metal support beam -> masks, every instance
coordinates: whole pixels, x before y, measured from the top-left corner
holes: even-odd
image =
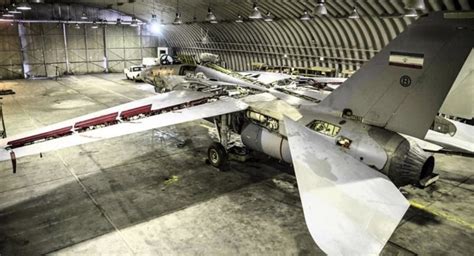
[[[43,24],[40,24],[40,33],[42,41],[42,47],[43,65],[44,65],[45,77],[48,77],[47,67],[46,60],[46,54],[45,43],[46,45],[45,38],[44,28]]]
[[[17,29],[19,42],[20,50],[21,61],[22,65],[21,66],[23,77],[26,78],[25,74],[24,59],[24,55],[22,39],[20,32],[20,26],[23,26],[23,24],[17,24]]]
[[[103,56],[104,62],[104,68],[105,68],[104,72],[107,73],[109,72],[109,67],[107,51],[107,47],[106,32],[106,26],[104,26],[102,27],[103,31],[103,51],[104,49],[103,53],[104,57]]]
[[[20,49],[22,60],[22,69],[24,78],[27,78],[30,70],[29,66],[27,63],[27,59],[25,51],[26,49],[27,42],[25,37],[26,31],[25,32],[26,28],[25,29],[24,24],[18,24],[18,32],[20,43]]]
[[[68,48],[67,37],[67,31],[66,27],[67,27],[65,23],[62,24],[63,36],[64,46],[65,56],[66,74],[71,74],[69,58]]]
[[[142,61],[143,59],[143,40],[142,42],[143,38],[143,31],[141,26],[139,26],[138,29],[139,29],[140,45],[140,54]]]
[[[86,73],[89,73],[89,64],[88,66],[89,62],[88,51],[87,36],[87,32],[86,25],[82,26],[84,34],[84,39],[85,55],[85,61],[86,69]]]

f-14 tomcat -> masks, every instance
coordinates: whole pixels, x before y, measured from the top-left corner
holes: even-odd
[[[29,155],[204,118],[213,120],[219,133],[219,142],[213,143],[208,150],[209,163],[219,168],[226,160],[229,144],[229,134],[238,133],[246,148],[259,151],[293,164],[308,230],[319,247],[329,255],[368,255],[380,252],[410,205],[396,187],[410,184],[427,185],[433,178],[434,159],[413,142],[398,134],[402,133],[419,138],[424,137],[458,73],[474,45],[474,20],[472,14],[436,12],[422,17],[411,25],[341,86],[320,102],[307,97],[243,82],[237,84],[224,76],[218,77],[229,82],[222,85],[181,87],[169,92],[146,98],[52,125],[24,134],[1,140],[0,160],[12,160],[15,169],[17,158]],[[217,75],[211,71],[203,69],[207,76]]]

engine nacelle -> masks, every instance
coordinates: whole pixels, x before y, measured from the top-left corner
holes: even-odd
[[[284,161],[290,163],[292,161],[288,142],[287,139],[274,132],[271,132],[264,128],[255,124],[250,123],[242,130],[241,134],[241,138],[244,145],[249,148],[256,151],[262,152],[268,155],[273,157]]]
[[[370,136],[377,141],[377,143],[383,147],[387,154],[388,160],[381,172],[388,176],[393,183],[398,186],[402,186],[410,184],[420,184],[420,181],[428,177],[433,173],[435,161],[433,155],[426,152],[413,141],[406,138],[396,133],[378,128],[374,127],[369,130]]]
[[[411,184],[419,185],[420,181],[430,176],[433,172],[435,162],[433,155],[424,151],[413,141],[407,139],[397,133],[376,127],[371,127],[368,132],[372,142],[378,144],[380,150],[384,150],[386,154],[382,163],[378,168],[366,162],[370,157],[365,155],[367,150],[361,150],[368,147],[358,143],[353,143],[350,148],[343,150],[347,153],[378,170],[387,176],[395,185],[400,186]],[[250,123],[242,130],[241,135],[242,141],[246,147],[256,151],[262,152],[277,159],[290,163],[292,162],[289,146],[287,139],[276,132],[272,132],[267,129],[253,123]],[[336,145],[338,141],[336,138]]]

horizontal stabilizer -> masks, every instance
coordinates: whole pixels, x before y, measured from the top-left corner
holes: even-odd
[[[319,247],[329,255],[374,255],[380,253],[409,206],[408,202],[388,178],[347,154],[314,132],[292,120],[285,118],[285,122],[290,148],[306,222],[311,235]]]
[[[472,49],[470,54],[468,58],[464,64],[451,89],[446,98],[439,112],[443,114],[452,116],[459,117],[469,120],[474,118],[474,49]]]

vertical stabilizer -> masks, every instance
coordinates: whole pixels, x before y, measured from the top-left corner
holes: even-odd
[[[320,105],[342,113],[351,114],[365,123],[385,128],[394,131],[414,136],[422,139],[432,123],[434,118],[474,45],[474,13],[461,12],[457,13],[451,13],[435,12],[420,18],[392,41],[339,88],[324,100]]]

